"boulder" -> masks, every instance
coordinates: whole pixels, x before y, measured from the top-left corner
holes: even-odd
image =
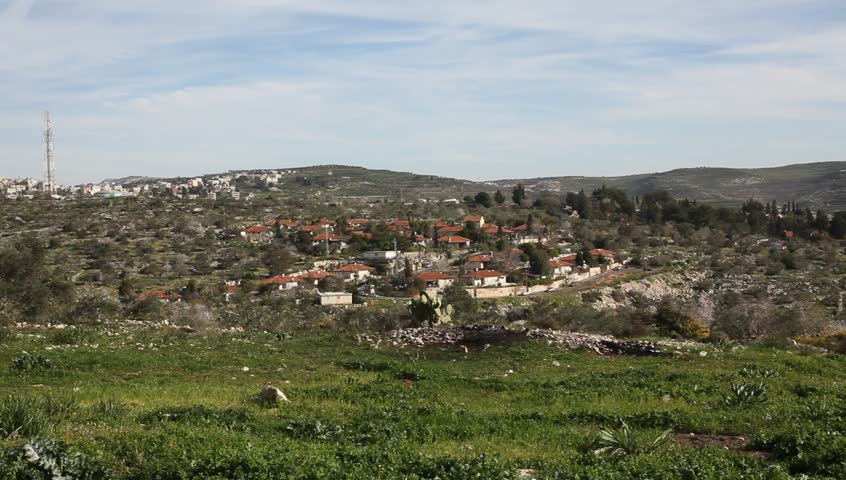
[[[259,393],[257,398],[260,403],[270,404],[274,404],[280,402],[289,402],[289,400],[283,392],[279,389],[270,385],[266,385],[263,390]]]

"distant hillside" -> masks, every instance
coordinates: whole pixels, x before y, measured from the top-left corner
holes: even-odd
[[[410,201],[420,199],[457,197],[463,193],[474,194],[483,189],[482,185],[458,179],[385,170],[376,170],[353,166],[331,165],[316,166],[290,169],[296,171],[296,175],[287,175],[282,178],[282,182],[278,185],[283,192],[320,192],[327,195],[344,196],[358,196],[402,198]]]
[[[521,181],[528,190],[537,193],[544,191],[563,193],[582,190],[589,192],[604,185],[622,189],[635,196],[658,190],[666,190],[678,198],[687,198],[719,205],[737,205],[750,198],[763,201],[776,200],[780,202],[796,201],[805,206],[830,210],[846,210],[846,162],[828,162],[824,163],[798,164],[779,167],[754,169],[709,168],[678,169],[663,173],[645,174],[615,177],[553,177],[522,180],[504,180],[493,182],[503,189],[509,189]]]
[[[519,182],[525,185],[530,194],[546,191],[563,194],[584,189],[587,193],[604,185],[622,189],[634,196],[658,190],[667,190],[678,198],[687,198],[718,205],[739,205],[750,198],[765,201],[776,200],[780,202],[795,201],[804,206],[834,210],[846,210],[846,162],[827,162],[758,169],[706,168],[680,169],[667,172],[614,177],[577,177],[573,176],[503,180],[481,183],[452,178],[341,165],[326,165],[281,169],[293,172],[285,175],[275,187],[284,194],[308,197],[318,195],[332,197],[387,197],[405,200],[459,198],[482,191],[492,192],[500,188],[510,200],[510,190]],[[118,183],[152,183],[161,179],[149,177],[127,177],[113,182]],[[235,170],[226,174],[234,176],[257,174],[270,170]],[[260,191],[255,183],[238,184],[241,191]],[[216,175],[202,175],[208,178]]]

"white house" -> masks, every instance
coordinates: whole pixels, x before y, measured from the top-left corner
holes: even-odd
[[[506,275],[503,273],[491,270],[479,270],[464,275],[462,278],[464,282],[467,286],[481,287],[502,286],[506,284]]]
[[[340,277],[346,281],[362,281],[368,278],[375,269],[376,268],[361,264],[351,264],[339,268],[331,272]]]
[[[346,292],[324,292],[319,294],[320,304],[324,306],[344,306],[353,304],[353,294]]]
[[[423,272],[413,277],[415,280],[419,280],[426,283],[426,288],[434,288],[443,289],[453,284],[455,280],[454,276],[439,272]]]

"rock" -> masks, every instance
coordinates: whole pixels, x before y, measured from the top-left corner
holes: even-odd
[[[250,370],[249,367],[245,366],[241,368],[241,371],[246,373],[247,372]]]
[[[271,385],[266,385],[263,390],[259,393],[257,398],[260,403],[269,404],[274,404],[280,402],[289,402],[289,400],[285,394],[279,389]]]
[[[553,361],[552,364],[555,367],[560,367],[560,363],[557,361]]]

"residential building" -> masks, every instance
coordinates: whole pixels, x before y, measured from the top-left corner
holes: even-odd
[[[361,264],[351,264],[339,268],[331,272],[340,277],[345,281],[362,281],[368,278],[375,269],[376,268]]]
[[[467,286],[480,287],[502,286],[506,284],[506,275],[500,272],[491,270],[479,270],[463,275],[462,279]]]

